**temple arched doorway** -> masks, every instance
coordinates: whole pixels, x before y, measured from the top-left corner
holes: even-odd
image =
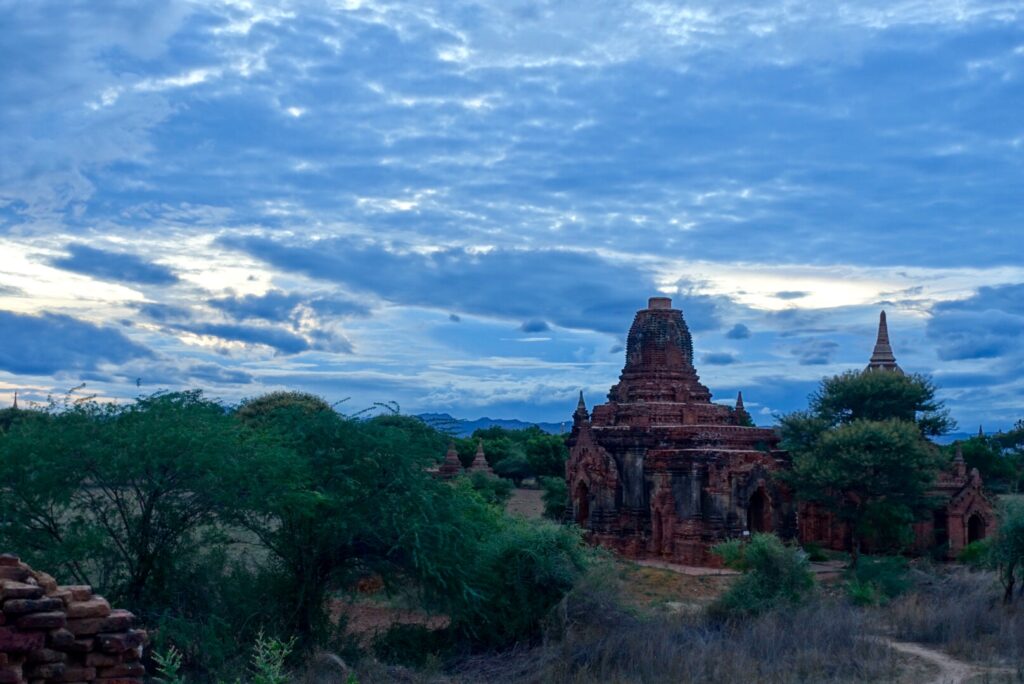
[[[749,500],[747,508],[747,529],[752,533],[768,532],[771,528],[770,515],[770,503],[767,494],[763,488],[759,488],[754,493]]]
[[[985,522],[982,516],[978,513],[974,513],[969,517],[967,527],[967,542],[971,543],[985,539]]]
[[[574,498],[576,502],[576,516],[575,521],[581,527],[585,527],[589,521],[590,509],[590,500],[589,489],[585,482],[580,481],[577,485]]]

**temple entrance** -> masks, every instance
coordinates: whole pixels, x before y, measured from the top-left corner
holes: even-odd
[[[767,496],[763,488],[759,488],[751,497],[748,503],[747,510],[747,528],[752,534],[757,533],[770,531],[771,525],[769,517],[770,511],[770,504]]]
[[[948,540],[947,515],[945,509],[940,509],[933,512],[933,518],[934,540],[935,545],[939,547],[948,547]]]
[[[577,507],[575,521],[581,527],[586,527],[589,520],[590,509],[589,494],[589,489],[585,482],[580,481],[576,488],[575,497]]]
[[[975,513],[969,517],[967,527],[967,542],[970,543],[981,540],[985,538],[985,522],[981,515]]]

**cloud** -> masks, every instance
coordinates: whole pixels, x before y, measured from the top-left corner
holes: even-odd
[[[708,353],[703,356],[703,362],[710,365],[728,365],[736,363],[738,359],[734,354],[726,352],[711,352],[713,353]]]
[[[0,283],[0,296],[18,297],[24,295],[24,291],[17,287]]]
[[[726,334],[727,339],[748,339],[751,335],[750,329],[745,325],[741,323],[736,323]]]
[[[524,322],[519,329],[525,333],[532,333],[545,332],[550,330],[550,326],[545,321],[535,319]]]
[[[220,310],[237,320],[256,318],[277,322],[288,320],[303,298],[300,294],[288,294],[277,290],[273,290],[261,295],[232,296],[208,300],[208,304]]]
[[[994,358],[1010,354],[1020,354],[1024,343],[1024,282],[997,286],[979,288],[974,295],[963,299],[937,303],[932,309],[926,330],[929,338],[937,345],[939,357],[944,360],[960,360]]]
[[[152,357],[150,350],[132,341],[115,329],[96,325],[66,315],[47,313],[28,315],[0,310],[0,368],[15,374],[38,375],[49,375],[67,371],[92,370],[105,363],[120,363],[134,359]]]
[[[399,304],[424,306],[483,316],[520,319],[539,314],[561,327],[617,333],[655,289],[650,277],[631,265],[613,262],[593,253],[559,249],[496,249],[480,252],[459,248],[440,249],[426,254],[414,251],[407,245],[389,245],[338,238],[293,244],[261,237],[225,237],[220,243],[261,259],[278,268],[337,283]],[[682,298],[691,306],[686,319],[695,330],[715,324],[713,299],[689,294]]]
[[[448,315],[449,321],[454,322],[456,323],[461,322],[461,317],[456,314],[453,313]]]
[[[237,324],[205,323],[191,323],[174,326],[178,329],[196,334],[216,337],[226,340],[268,346],[284,354],[296,354],[313,348],[306,338],[291,332],[277,328]]]
[[[107,251],[82,244],[72,244],[67,246],[70,256],[56,258],[51,262],[55,267],[91,276],[99,279],[147,285],[170,285],[178,282],[178,277],[168,267],[148,262],[134,254]]]
[[[824,365],[830,363],[833,355],[839,347],[838,343],[827,340],[813,339],[805,342],[792,351],[798,358],[799,365]]]
[[[779,291],[773,294],[776,298],[786,300],[792,300],[806,297],[812,293],[805,291]]]

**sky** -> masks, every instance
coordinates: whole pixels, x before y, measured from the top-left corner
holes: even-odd
[[[567,421],[582,388],[590,404],[601,403],[622,368],[624,338],[634,314],[653,295],[671,296],[693,331],[696,367],[717,401],[732,402],[738,390],[759,425],[804,406],[821,377],[866,365],[881,308],[886,310],[896,359],[905,370],[932,375],[961,429],[1006,429],[1024,413],[1024,3],[986,0],[619,2],[415,0],[124,2],[0,0],[0,406],[68,392],[117,399],[196,386],[228,403],[276,389],[308,390],[354,410],[393,400],[406,412]]]

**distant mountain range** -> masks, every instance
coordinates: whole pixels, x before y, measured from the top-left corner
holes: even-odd
[[[535,426],[546,432],[553,434],[568,432],[571,428],[571,421],[563,424],[542,422],[528,422],[515,419],[495,419],[484,417],[473,420],[459,419],[445,413],[423,413],[416,416],[423,421],[443,431],[448,432],[460,437],[468,437],[476,430],[496,426],[511,430],[520,430]]]

